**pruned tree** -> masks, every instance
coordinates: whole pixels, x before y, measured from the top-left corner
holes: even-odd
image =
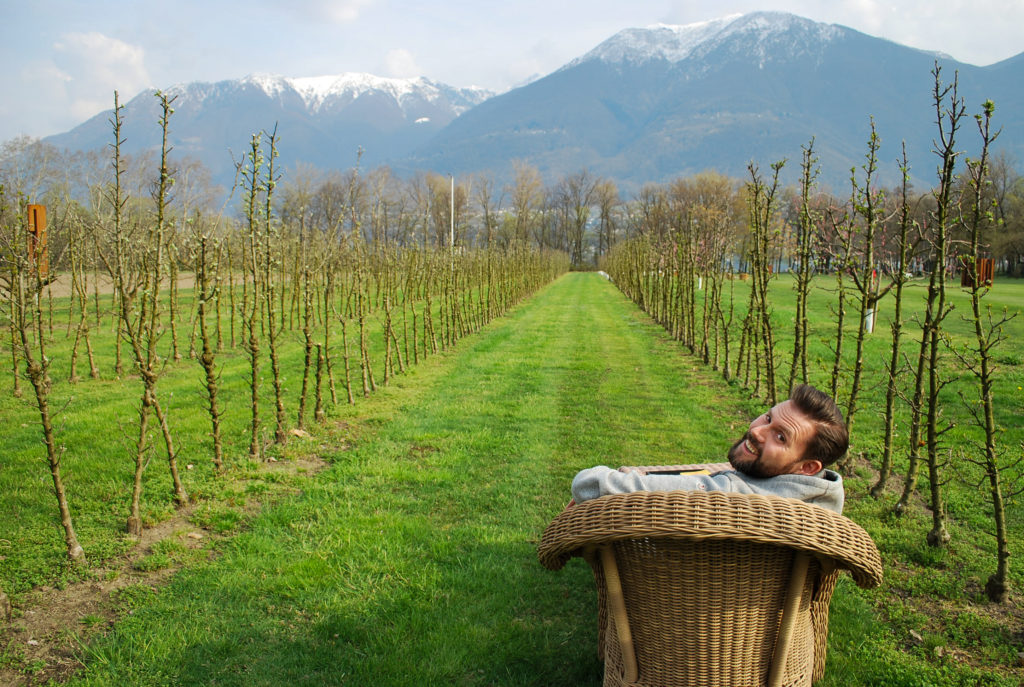
[[[265,332],[270,360],[275,403],[275,443],[280,444],[286,440],[287,434],[286,424],[287,418],[284,406],[282,376],[278,352],[278,339],[283,323],[279,325],[277,319],[278,304],[274,301],[280,292],[282,295],[286,285],[275,281],[274,268],[282,263],[278,250],[279,227],[273,209],[273,194],[279,179],[275,171],[275,161],[278,155],[277,148],[277,127],[267,135],[269,150],[266,159],[266,177],[262,188],[264,207],[261,217],[263,224],[260,233],[262,257],[260,261],[263,272],[256,277],[263,280],[259,290],[263,296],[263,313],[266,323]]]
[[[826,245],[828,263],[834,271],[836,284],[834,303],[829,305],[835,316],[835,335],[830,345],[833,354],[830,375],[830,395],[839,402],[840,396],[840,385],[844,368],[844,349],[846,338],[846,313],[849,285],[848,280],[853,257],[855,222],[851,208],[853,204],[852,199],[848,207],[831,205],[825,212],[826,220],[830,235]]]
[[[8,208],[3,187],[0,186],[0,282],[11,306],[12,327],[17,332],[20,357],[24,363],[26,375],[33,389],[47,460],[65,543],[65,552],[71,563],[80,564],[85,563],[85,553],[77,538],[61,471],[61,462],[64,452],[63,447],[58,447],[50,405],[52,381],[49,373],[51,360],[47,353],[46,343],[49,337],[42,307],[42,294],[44,287],[52,277],[44,273],[38,254],[33,255],[26,244],[27,224],[19,211],[15,220],[13,211]],[[9,617],[11,608],[6,596],[0,589],[0,616]]]
[[[78,382],[77,363],[80,342],[85,344],[91,379],[99,379],[99,374],[90,337],[86,276],[84,264],[90,238],[85,234],[85,222],[79,217],[73,217],[68,224],[69,232],[67,249],[72,291],[72,296],[70,300],[72,310],[75,303],[78,302],[78,321],[75,331],[75,337],[70,358],[69,382],[74,383]],[[68,322],[69,326],[73,317],[69,316]]]
[[[779,174],[786,161],[782,160],[771,164],[772,174],[771,180],[766,182],[755,164],[747,165],[751,179],[747,186],[751,233],[749,254],[752,280],[750,295],[740,348],[740,356],[743,361],[745,350],[748,375],[750,367],[754,368],[754,393],[760,395],[763,382],[765,400],[773,406],[777,399],[776,369],[774,343],[774,332],[771,320],[771,307],[768,290],[773,271],[770,256],[772,240],[776,229],[774,223],[779,185]]]
[[[168,131],[173,99],[160,92],[155,94],[160,103],[162,139],[158,177],[153,190],[154,213],[144,234],[139,225],[124,213],[128,199],[123,188],[124,163],[121,155],[123,112],[116,93],[112,124],[114,136],[112,157],[113,177],[108,196],[112,217],[109,240],[113,250],[100,252],[117,293],[121,329],[143,383],[143,390],[139,411],[139,430],[134,452],[135,469],[129,517],[126,526],[128,533],[138,537],[142,532],[141,510],[142,477],[147,462],[150,413],[156,416],[164,440],[175,501],[180,507],[188,503],[188,497],[177,469],[176,455],[167,417],[157,398],[156,387],[162,367],[158,347],[162,331],[160,313],[166,224],[170,189],[173,183],[168,166]]]
[[[983,253],[981,236],[994,220],[993,204],[989,202],[989,160],[990,146],[1000,133],[992,131],[991,122],[995,107],[993,101],[983,102],[983,112],[976,116],[982,143],[980,157],[967,160],[969,207],[962,220],[968,232],[968,248],[964,262],[971,303],[970,321],[975,335],[974,343],[958,357],[977,381],[977,396],[963,396],[974,422],[983,431],[982,458],[970,460],[981,467],[988,485],[997,551],[995,571],[989,576],[985,586],[987,596],[992,602],[1005,603],[1008,599],[1010,583],[1009,567],[1010,553],[1003,475],[1015,466],[1003,466],[1004,457],[999,445],[1000,427],[996,424],[994,385],[996,378],[994,352],[1006,338],[1004,327],[1018,313],[1008,313],[1005,308],[1001,314],[993,314],[991,306],[983,308],[983,299],[992,285],[981,277],[978,269]]]
[[[193,239],[195,247],[193,259],[197,285],[197,317],[201,343],[201,352],[198,358],[204,372],[206,397],[211,424],[211,435],[213,442],[213,461],[218,473],[224,470],[223,448],[220,419],[223,412],[220,408],[218,398],[220,373],[216,363],[216,345],[208,324],[210,304],[219,301],[220,295],[215,279],[211,279],[211,272],[221,245],[206,229],[198,217],[192,225],[194,233]]]
[[[933,191],[935,208],[932,218],[930,235],[931,251],[930,255],[931,269],[925,315],[922,328],[927,340],[927,386],[924,409],[926,413],[925,434],[933,526],[926,539],[930,546],[945,546],[951,540],[946,525],[946,514],[942,490],[943,480],[941,474],[941,438],[951,425],[943,425],[941,391],[950,381],[943,374],[939,364],[944,346],[943,322],[952,308],[947,304],[946,279],[951,223],[954,203],[952,197],[956,177],[955,172],[956,163],[961,154],[956,148],[956,136],[965,112],[963,101],[958,92],[958,80],[955,74],[952,84],[942,85],[941,69],[936,62],[933,72],[934,77],[933,100],[938,130],[934,151],[939,158],[938,185]]]
[[[813,192],[820,169],[817,165],[818,158],[814,154],[814,137],[802,149],[799,208],[797,224],[797,267],[793,287],[796,292],[796,311],[794,321],[794,342],[788,388],[793,388],[795,383],[808,383],[807,345],[809,327],[807,307],[815,266],[818,220],[811,202]]]
[[[244,344],[250,363],[250,431],[249,460],[259,460],[262,454],[260,407],[259,402],[260,376],[260,346],[261,300],[260,289],[261,273],[258,259],[260,242],[261,216],[260,198],[264,189],[263,166],[264,162],[260,133],[251,135],[249,149],[240,166],[239,177],[244,194],[242,199],[246,224],[243,242],[243,289],[242,322],[245,337]]]
[[[902,147],[902,157],[900,166],[902,181],[899,192],[898,221],[898,236],[896,246],[896,259],[890,272],[894,302],[892,319],[890,323],[891,341],[886,378],[886,396],[883,437],[883,448],[878,477],[870,492],[873,498],[878,498],[884,491],[891,473],[894,444],[896,404],[900,391],[898,382],[903,326],[904,289],[908,280],[908,262],[913,243],[912,230],[917,229],[912,216],[909,195],[910,179],[905,142]]]
[[[877,153],[881,143],[872,117],[865,162],[861,168],[865,177],[859,183],[855,172],[851,177],[853,214],[856,218],[854,225],[857,230],[850,240],[854,243],[851,258],[850,274],[858,299],[858,324],[851,381],[847,394],[845,420],[852,435],[865,366],[864,347],[868,334],[873,333],[878,303],[892,289],[893,281],[882,288],[876,260],[876,243],[880,225],[884,222],[884,193],[876,188],[877,164]],[[843,461],[849,461],[849,452]]]

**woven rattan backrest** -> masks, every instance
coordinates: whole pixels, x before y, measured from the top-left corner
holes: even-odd
[[[537,550],[542,564],[551,569],[559,569],[573,556],[579,556],[586,547],[623,539],[650,536],[684,539],[744,540],[790,547],[833,560],[838,567],[849,571],[859,587],[879,586],[882,578],[881,560],[876,547],[865,531],[849,519],[820,507],[787,498],[722,492],[678,491],[663,492],[651,491],[608,496],[578,504],[562,512],[547,527]]]
[[[640,678],[637,685],[764,685],[772,660],[787,586],[797,551],[811,561],[802,594],[798,594],[794,625],[781,685],[808,685],[823,674],[829,600],[840,569],[847,569],[861,586],[874,586],[881,582],[881,562],[874,544],[861,528],[845,517],[791,499],[712,492],[640,492],[584,502],[566,510],[549,525],[539,547],[540,560],[549,568],[559,569],[570,556],[585,555],[597,575],[603,656],[606,662],[605,686],[623,685],[624,668],[614,617],[607,611],[600,549],[610,546],[621,585]]]
[[[724,541],[679,541],[644,538],[616,542],[613,546],[620,576],[642,685],[764,685],[770,669],[794,551],[770,545]],[[819,568],[816,564],[806,583],[796,619],[794,635],[787,658],[783,684],[809,686],[814,666],[815,646],[810,603]],[[623,685],[624,670],[614,618],[608,616],[603,634],[607,669],[605,685]]]

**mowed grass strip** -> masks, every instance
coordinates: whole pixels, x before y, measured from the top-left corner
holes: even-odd
[[[121,602],[133,612],[82,652],[86,667],[71,685],[600,685],[602,667],[596,657],[596,613],[592,576],[579,560],[556,574],[537,563],[535,544],[546,524],[567,502],[570,478],[578,469],[594,464],[702,462],[719,459],[758,407],[686,355],[611,285],[594,274],[570,274],[555,282],[517,310],[393,382],[367,402],[336,416],[339,452],[331,468],[311,479],[305,492],[270,506],[213,561],[181,571],[166,589],[128,589]],[[877,622],[863,593],[844,582],[833,605],[829,684],[971,684],[901,652],[888,630]],[[352,447],[341,452],[342,439],[357,436]]]
[[[337,420],[361,437],[302,493],[267,510],[213,562],[181,572],[166,589],[124,596],[133,611],[83,653],[87,668],[72,684],[375,685],[474,684],[535,685],[600,683],[593,586],[588,568],[577,564],[558,574],[544,570],[536,560],[535,544],[545,525],[567,501],[570,476],[586,465],[719,459],[747,411],[738,403],[722,408],[716,392],[671,343],[609,284],[593,274],[570,274],[517,310],[461,343],[453,354],[433,359]]]

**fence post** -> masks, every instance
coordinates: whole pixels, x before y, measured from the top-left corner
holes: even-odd
[[[38,274],[40,280],[45,280],[48,274],[48,256],[46,210],[44,205],[31,204],[27,206],[28,216],[28,252],[33,272]]]

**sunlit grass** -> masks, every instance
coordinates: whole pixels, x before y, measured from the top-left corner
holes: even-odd
[[[71,684],[373,685],[598,685],[601,680],[592,576],[578,560],[559,573],[546,572],[536,560],[536,539],[567,499],[572,474],[587,466],[718,461],[761,403],[685,354],[611,285],[594,275],[570,274],[443,356],[433,357],[356,406],[332,409],[327,426],[314,431],[313,446],[332,465],[323,473],[286,478],[296,493],[278,496],[251,522],[237,506],[247,496],[261,497],[273,478],[248,462],[245,405],[236,403],[228,418],[232,470],[251,479],[246,487],[220,483],[209,468],[197,364],[171,365],[161,387],[171,393],[183,451],[195,458],[185,486],[212,499],[197,506],[193,523],[232,536],[216,560],[192,560],[164,589],[126,588],[117,602],[133,612],[82,653],[87,667]],[[868,498],[880,393],[877,377],[865,394],[855,447],[865,455],[860,474],[848,480],[848,515],[868,529],[883,552],[887,583],[880,591],[864,592],[845,581],[834,595],[826,685],[948,685],[1015,684],[1013,632],[1000,634],[986,619],[977,586],[993,565],[981,494],[956,480],[949,484],[954,541],[949,551],[934,551],[923,543],[930,522],[920,506],[900,520],[888,514],[888,502]],[[118,551],[127,498],[128,460],[112,449],[130,429],[140,386],[132,380],[85,381],[61,394],[77,394],[63,427],[81,537],[88,550]],[[36,540],[42,553],[24,554],[15,587],[49,576],[61,547],[48,503],[34,494],[46,488],[46,471],[22,458],[20,481],[12,478],[18,523],[41,518]],[[171,506],[167,481],[156,457],[148,467],[147,497],[153,519]],[[827,360],[827,291],[816,291],[815,357]],[[225,389],[244,394],[245,356],[233,352],[223,356]],[[967,647],[994,668],[973,672],[935,647]],[[31,408],[13,404],[26,427],[12,433],[23,456],[32,451]],[[778,331],[787,331],[787,282],[774,282]],[[171,543],[152,552],[148,566],[186,557]],[[869,355],[880,356],[887,330],[881,319]],[[934,601],[935,619],[911,603],[917,595]],[[1024,302],[1024,287],[1010,283],[1007,303]],[[76,406],[92,408],[91,420],[70,420]],[[297,352],[292,353],[289,387],[294,402]],[[87,464],[80,441],[105,459]],[[910,629],[925,638],[920,646],[908,642]],[[1013,342],[1004,354],[1010,359],[1021,348]]]

